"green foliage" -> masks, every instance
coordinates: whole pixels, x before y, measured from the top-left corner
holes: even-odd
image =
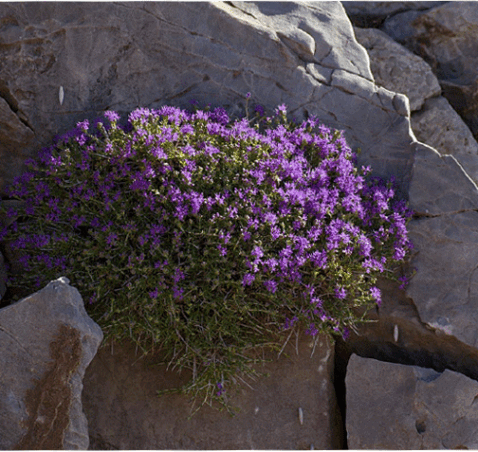
[[[278,109],[276,118],[251,127],[246,119],[231,122],[224,110],[186,112],[170,106],[156,111],[141,109],[131,112],[127,126],[119,126],[115,112],[106,112],[108,123],[98,122],[92,126],[86,121],[41,154],[39,160],[30,162],[31,171],[16,180],[10,189],[11,197],[25,201],[24,207],[7,213],[16,220],[0,234],[21,254],[22,273],[10,277],[9,286],[33,290],[64,274],[81,291],[88,311],[104,330],[106,340],[132,339],[144,352],[161,351],[173,368],[192,370],[194,378],[180,390],[206,403],[214,400],[225,403],[235,383],[256,375],[253,365],[261,361],[264,349],[280,350],[292,329],[302,327],[309,334],[347,334],[380,299],[380,292],[375,286],[377,275],[401,261],[410,247],[405,226],[409,214],[403,203],[392,203],[393,191],[389,185],[365,182],[366,169],[357,170],[353,163],[354,156],[340,132],[328,130],[313,119],[297,124],[287,122],[284,106]]]

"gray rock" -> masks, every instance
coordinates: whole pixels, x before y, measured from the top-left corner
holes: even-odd
[[[392,449],[396,450],[411,449],[476,449],[478,445],[478,403],[477,405],[478,382],[458,373],[449,370],[439,373],[431,369],[388,363],[353,355],[348,363],[346,380],[347,396],[347,418],[346,423],[348,447],[352,449]]]
[[[453,155],[467,173],[475,182],[478,181],[478,144],[468,127],[443,96],[426,100],[423,110],[412,113],[411,119],[411,123],[413,131],[418,140],[432,147],[442,154],[446,154]]]
[[[429,9],[447,2],[429,1],[394,1],[390,2],[366,1],[343,1],[342,3],[354,25],[361,27],[377,27],[386,19],[400,13],[407,11],[419,11]]]
[[[4,26],[2,67],[0,73],[6,91],[36,135],[32,144],[22,146],[24,158],[34,155],[40,146],[48,144],[56,133],[63,133],[85,118],[93,119],[107,109],[113,109],[124,115],[138,106],[155,108],[166,103],[188,108],[190,99],[224,106],[233,114],[243,114],[246,92],[252,93],[251,104],[260,103],[270,110],[283,103],[287,104],[291,114],[299,119],[307,115],[316,115],[327,125],[344,130],[351,145],[362,149],[360,164],[377,163],[372,166],[377,175],[384,177],[394,174],[406,185],[411,167],[411,141],[406,105],[392,92],[371,86],[372,77],[366,52],[354,39],[353,29],[340,2],[281,3],[251,2],[213,3],[61,3],[0,3],[0,17],[9,17]],[[16,172],[0,173],[0,191]],[[0,159],[10,158],[11,152],[0,145]],[[60,87],[64,94],[63,103],[59,98]]]
[[[442,91],[438,81],[428,64],[421,58],[417,56],[396,42],[380,30],[355,28],[355,34],[358,42],[366,48],[370,58],[371,69],[376,83],[381,86],[391,91],[404,94],[409,98],[411,112],[421,109],[426,99],[439,95]]]
[[[5,260],[3,255],[0,251],[0,302],[4,296],[6,292],[7,272],[7,270]]]
[[[425,145],[417,143],[413,170],[413,174],[409,192],[410,198],[410,206],[418,215],[429,216],[436,216],[476,210],[478,206],[478,193],[476,185],[452,155],[441,155],[434,149]]]
[[[476,38],[478,31],[478,5],[474,2],[450,2],[422,13],[405,13],[395,16],[384,24],[383,30],[393,38],[402,43],[413,52],[423,57],[431,66],[440,82],[445,97],[465,121],[470,128],[474,136],[478,137],[478,75],[476,69],[478,62],[478,42]]]
[[[370,58],[371,70],[377,84],[391,91],[406,94],[410,101],[411,119],[412,129],[418,140],[436,149],[442,154],[449,154],[454,156],[474,180],[478,180],[478,144],[467,126],[444,97],[438,96],[441,92],[440,86],[430,67],[424,60],[393,40],[389,36],[377,29],[365,29],[355,28],[355,32],[358,42],[366,48]]]
[[[50,283],[42,290],[14,304],[0,310],[0,354],[2,363],[0,373],[0,449],[87,449],[89,443],[87,421],[82,409],[81,397],[83,376],[86,368],[93,358],[102,339],[101,329],[87,316],[81,297],[76,289],[68,285],[67,278],[61,278]]]
[[[2,163],[1,175],[4,175],[4,182],[0,177],[0,192],[2,189],[3,184],[10,181],[14,178],[11,176],[20,174],[23,169],[23,163],[25,156],[22,150],[29,147],[34,140],[34,132],[26,122],[21,120],[17,110],[5,100],[6,95],[2,89],[2,79],[0,78],[0,156]]]
[[[410,189],[410,204],[419,218],[410,222],[409,226],[410,236],[417,251],[411,263],[417,270],[407,289],[407,294],[413,299],[421,319],[425,323],[474,347],[478,346],[477,317],[478,289],[476,278],[476,263],[478,259],[476,244],[478,240],[478,189],[453,156],[442,156],[436,151],[418,143]]]
[[[205,405],[188,420],[195,406],[186,396],[171,394],[158,396],[156,390],[177,387],[192,376],[188,373],[177,373],[157,364],[158,357],[141,358],[135,352],[134,346],[126,344],[114,344],[114,352],[108,348],[101,349],[87,370],[84,382],[83,401],[89,424],[92,449],[223,449],[339,449],[343,447],[341,440],[343,434],[333,386],[334,348],[325,337],[321,337],[315,349],[310,337],[306,336],[297,342],[293,337],[285,349],[286,354],[277,359],[276,355],[265,355],[273,361],[257,367],[258,372],[270,374],[252,381],[248,380],[237,394],[232,393],[228,401],[240,411],[232,417],[225,412]]]

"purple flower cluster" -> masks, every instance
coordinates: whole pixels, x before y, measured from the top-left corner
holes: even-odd
[[[392,187],[367,178],[368,168],[356,169],[354,155],[341,133],[324,127],[314,117],[295,125],[286,121],[287,108],[278,106],[275,120],[268,118],[266,125],[251,125],[247,119],[231,121],[224,109],[187,111],[167,106],[154,110],[144,108],[133,111],[123,127],[116,112],[105,112],[105,121],[84,121],[40,154],[38,160],[29,162],[30,171],[15,180],[8,196],[24,201],[24,207],[8,212],[13,224],[0,232],[0,239],[9,240],[12,247],[20,252],[25,271],[10,278],[10,285],[22,285],[34,280],[42,284],[65,273],[89,301],[89,311],[115,334],[145,334],[153,342],[169,343],[161,330],[175,331],[176,340],[195,344],[195,350],[253,343],[258,323],[281,325],[285,330],[305,321],[307,333],[338,332],[345,336],[356,321],[354,307],[381,304],[381,294],[376,285],[376,276],[402,260],[411,247],[406,228],[409,211],[404,203],[395,201]],[[198,346],[199,336],[206,342]]]

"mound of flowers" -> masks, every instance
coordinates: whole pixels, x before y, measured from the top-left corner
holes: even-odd
[[[29,170],[11,185],[8,197],[23,201],[20,207],[7,209],[11,222],[0,235],[19,256],[22,271],[10,276],[9,287],[34,291],[60,276],[67,276],[84,298],[88,312],[102,327],[106,340],[132,339],[145,352],[162,350],[172,367],[192,370],[193,378],[181,391],[206,401],[226,401],[229,389],[242,378],[255,374],[254,365],[264,347],[280,349],[292,330],[300,328],[312,336],[323,333],[348,335],[349,330],[362,321],[367,310],[382,302],[376,278],[401,263],[411,246],[405,225],[410,214],[404,202],[395,200],[392,187],[367,178],[368,168],[355,168],[355,157],[341,133],[319,124],[314,118],[298,123],[287,121],[285,106],[279,107],[272,118],[231,120],[223,109],[187,111],[167,106],[158,110],[136,109],[122,126],[116,112],[106,112],[104,119],[91,123],[84,121],[29,163]]]

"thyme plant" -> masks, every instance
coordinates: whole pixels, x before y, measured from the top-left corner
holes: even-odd
[[[293,328],[302,328],[312,337],[320,333],[347,335],[363,319],[367,310],[382,302],[376,279],[402,261],[411,246],[405,225],[410,214],[404,202],[395,200],[392,187],[367,178],[368,168],[355,168],[355,157],[341,132],[324,127],[314,117],[298,124],[287,120],[285,106],[279,106],[272,118],[231,120],[224,109],[187,111],[167,106],[157,110],[137,109],[130,114],[126,125],[120,125],[117,113],[109,111],[92,125],[86,120],[40,153],[39,158],[28,162],[29,171],[17,178],[10,188],[9,197],[23,201],[20,207],[7,209],[11,224],[0,235],[18,255],[23,271],[9,276],[9,287],[32,291],[61,276],[67,276],[84,298],[87,311],[103,329],[106,340],[132,339],[143,351],[162,350],[172,367],[193,370],[193,379],[180,390],[205,402],[226,400],[229,388],[246,376],[254,375],[254,366],[264,348],[280,349]]]

